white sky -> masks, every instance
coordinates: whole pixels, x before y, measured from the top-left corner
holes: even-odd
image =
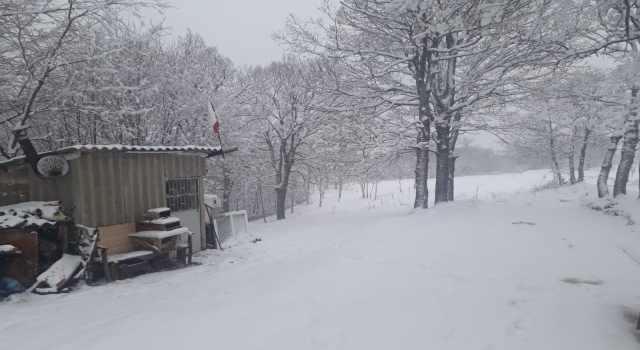
[[[209,45],[217,47],[222,54],[230,58],[238,65],[244,65],[265,64],[282,57],[283,49],[271,39],[271,35],[276,31],[283,30],[287,18],[291,12],[301,18],[319,17],[320,13],[317,9],[322,0],[174,0],[170,2],[175,8],[164,11],[165,26],[172,27],[171,34],[176,35],[182,35],[189,29],[201,35]],[[146,14],[155,21],[161,20],[163,16],[158,14]]]

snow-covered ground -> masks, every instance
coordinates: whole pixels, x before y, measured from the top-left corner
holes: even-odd
[[[68,294],[49,296],[16,296],[0,305],[0,349],[312,349],[479,349],[582,349],[637,349],[640,345],[632,330],[640,310],[640,264],[632,259],[640,254],[640,223],[630,227],[626,221],[584,207],[583,199],[595,196],[595,186],[587,184],[540,192],[530,190],[551,180],[544,170],[523,173],[459,178],[455,186],[459,201],[424,210],[412,210],[412,181],[380,183],[377,199],[363,199],[357,186],[346,191],[339,202],[335,191],[328,194],[321,209],[315,204],[297,207],[285,222],[251,222],[252,233],[263,240],[253,244],[247,236],[223,252],[207,251],[198,258],[202,265],[180,270],[147,275],[99,287],[83,287]],[[633,185],[631,196],[637,195],[637,183]],[[595,173],[589,172],[589,183],[594,181]]]

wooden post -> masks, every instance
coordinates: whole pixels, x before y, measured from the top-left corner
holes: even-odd
[[[109,268],[107,252],[107,248],[103,247],[98,247],[101,253],[102,263],[105,276],[106,283],[108,283],[112,282]]]
[[[188,265],[191,265],[192,263],[192,234],[188,234],[188,251],[189,249],[188,258]]]
[[[68,253],[69,244],[68,239],[68,226],[65,224],[61,224],[58,229],[58,231],[61,241],[61,249],[63,253]]]

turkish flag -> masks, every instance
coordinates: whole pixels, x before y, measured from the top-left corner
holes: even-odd
[[[210,102],[208,108],[209,115],[211,119],[214,133],[217,134],[219,133],[220,122],[216,111],[214,106],[212,102]]]

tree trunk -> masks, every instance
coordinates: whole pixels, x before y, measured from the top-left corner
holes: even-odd
[[[339,189],[339,195],[338,200],[339,202],[342,196],[343,184],[343,180],[341,176],[339,179],[339,186],[338,191]]]
[[[577,127],[574,122],[572,129],[571,141],[569,153],[568,157],[569,163],[569,174],[571,186],[577,183],[576,177],[575,174],[575,160],[574,156],[575,152],[575,148],[577,133]]]
[[[569,168],[570,182],[572,185],[577,183],[576,177],[575,174],[575,165],[573,152],[571,153],[570,153],[568,157],[569,163]]]
[[[448,188],[450,179],[449,169],[450,155],[450,129],[448,126],[436,125],[437,139],[438,137],[436,160],[437,160],[436,167],[435,205],[436,204],[449,201],[449,192]]]
[[[585,127],[585,131],[584,136],[582,141],[582,145],[580,151],[580,155],[578,167],[578,177],[577,182],[583,182],[584,180],[584,169],[585,165],[586,153],[588,145],[588,141],[591,131],[591,130]]]
[[[287,218],[285,217],[286,201],[286,195],[287,191],[286,186],[282,186],[276,189],[276,210],[277,220],[281,220]]]
[[[322,207],[323,200],[325,191],[326,191],[325,187],[323,186],[323,182],[320,182],[318,186],[319,194],[319,207]]]
[[[290,202],[291,204],[290,213],[294,214],[295,197],[294,193],[294,189],[292,189],[290,196]]]
[[[450,201],[454,201],[454,189],[455,169],[455,165],[457,157],[452,155],[449,159],[449,173],[448,194],[448,200]]]
[[[553,125],[550,119],[548,123],[549,127],[549,136],[550,155],[552,163],[552,167],[554,172],[558,186],[562,186],[563,182],[564,182],[562,176],[557,158],[555,147],[555,137],[553,131]]]
[[[419,119],[417,138],[415,177],[415,197],[414,208],[419,208],[428,209],[428,196],[429,196],[427,183],[428,179],[429,150],[431,140],[430,99],[428,84],[429,75],[428,70],[428,65],[426,61],[427,56],[423,55],[424,59],[414,62],[416,69],[415,83],[419,101],[418,115]]]
[[[223,189],[222,208],[224,212],[230,212],[230,201],[233,182],[231,175],[231,172],[228,167],[223,164],[222,168],[223,172]]]
[[[630,172],[634,161],[638,139],[638,121],[632,121],[626,131],[623,145],[621,151],[621,159],[618,167],[614,184],[613,196],[615,197],[621,194],[626,195],[626,188],[628,181]]]
[[[280,180],[276,188],[276,212],[277,220],[281,220],[286,218],[285,214],[286,206],[286,199],[290,176],[292,165],[288,160],[285,160],[281,176],[276,176]]]
[[[554,174],[558,186],[562,186],[564,182],[564,180],[562,177],[561,171],[560,170],[558,161],[554,151],[552,151],[551,158],[552,162],[552,166]]]
[[[378,186],[378,182],[380,181],[376,180],[375,184],[374,199],[375,200],[377,200]]]
[[[262,183],[258,182],[258,187],[260,199],[260,201],[262,209],[263,219],[265,223],[267,223],[266,216],[266,212],[265,212],[263,196],[262,191],[261,184]]]
[[[612,136],[610,139],[610,143],[605,156],[600,173],[598,177],[597,183],[598,193],[599,198],[605,197],[609,195],[608,185],[607,184],[611,168],[612,168],[612,162],[616,152],[618,144],[622,136]]]
[[[459,134],[459,126],[456,126],[451,129],[450,145],[449,147],[450,151],[449,172],[448,195],[448,201],[454,201],[455,197],[454,191],[455,189],[455,173],[457,156],[455,154],[456,147]],[[463,114],[459,111],[454,114],[453,123],[459,124]]]
[[[612,165],[612,161],[616,151],[619,142],[622,138],[622,135],[614,134],[610,139],[610,143],[604,159],[601,171],[599,175],[597,184],[599,199],[609,195],[609,192],[607,183]],[[614,196],[620,193],[621,189],[626,192],[626,184],[628,180],[628,172],[624,181],[624,186],[622,186],[622,182],[624,174],[620,172],[620,165],[616,179],[616,184],[614,184]],[[636,121],[632,121],[632,126],[636,129],[631,131],[635,135],[630,135],[630,139],[635,139],[634,148],[637,143],[638,126]],[[629,117],[635,118],[637,114],[635,107],[632,107],[627,118],[622,125],[626,127]],[[631,92],[632,97],[631,101],[632,106],[635,106],[638,90],[637,88],[633,88]],[[625,167],[633,165],[633,159],[629,165],[628,162],[630,160],[626,159],[627,164],[624,164]],[[628,157],[628,151],[632,144],[627,144],[626,156]],[[618,175],[623,176],[618,180]],[[625,131],[628,135],[629,130]],[[622,157],[621,158],[621,166],[622,164]],[[625,144],[627,143],[625,139]]]
[[[417,159],[415,173],[415,197],[414,208],[428,208],[428,190],[427,186],[428,174],[429,152],[428,147],[421,147],[419,146],[416,150]]]

